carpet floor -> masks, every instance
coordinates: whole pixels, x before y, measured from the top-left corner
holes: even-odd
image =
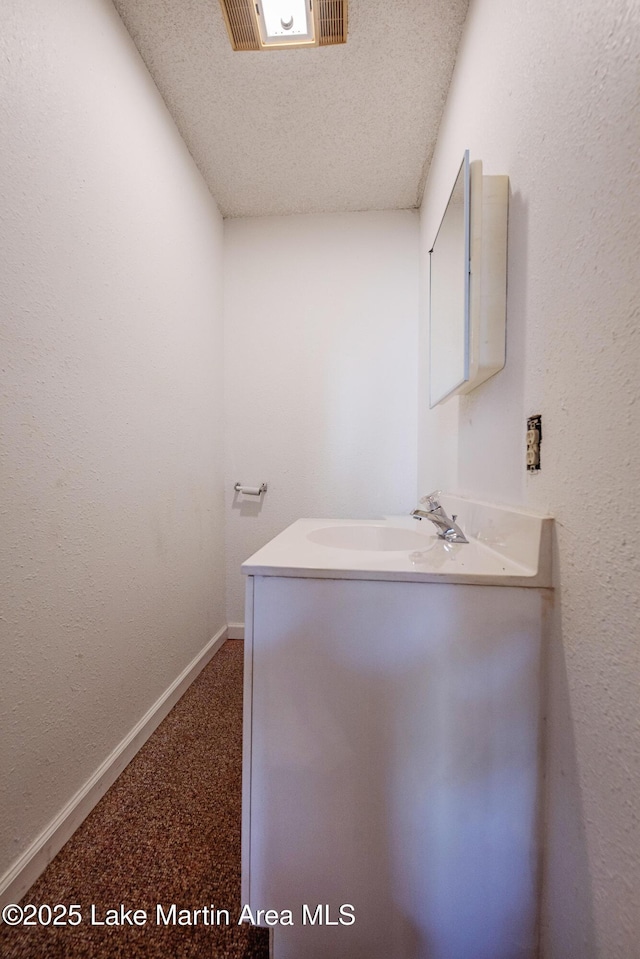
[[[0,956],[10,959],[190,959],[268,959],[268,931],[237,923],[241,908],[240,883],[241,760],[243,643],[228,640],[206,667],[20,903],[79,905],[83,921],[74,926],[0,926]],[[221,911],[218,924],[203,925],[201,913],[196,925],[158,924],[157,904],[168,917],[175,902],[177,918],[193,918],[193,911],[205,907],[229,911],[229,925]],[[91,924],[118,916],[121,903],[127,909],[145,910],[149,919],[143,926]]]

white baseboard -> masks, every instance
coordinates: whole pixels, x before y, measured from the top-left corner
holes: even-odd
[[[110,787],[200,672],[230,635],[230,628],[224,625],[196,656],[103,762],[93,775],[69,801],[45,829],[0,879],[0,908],[8,903],[18,902],[40,875]]]
[[[232,639],[244,639],[245,631],[245,627],[244,623],[229,623],[227,628],[228,630],[227,638]]]

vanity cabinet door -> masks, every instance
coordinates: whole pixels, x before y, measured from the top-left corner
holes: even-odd
[[[535,953],[540,650],[542,599],[541,590],[417,583],[265,577],[251,577],[252,614],[247,623],[248,708],[246,729],[244,894],[251,907],[290,911],[294,925],[274,926],[275,959],[476,959],[532,959]]]

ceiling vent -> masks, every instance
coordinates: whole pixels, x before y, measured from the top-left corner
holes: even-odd
[[[234,50],[254,50],[311,47],[345,43],[347,38],[347,0],[220,0],[231,43]]]
[[[346,43],[347,37],[347,0],[316,0],[319,29],[319,45]]]

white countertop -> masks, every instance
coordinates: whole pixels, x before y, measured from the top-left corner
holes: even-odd
[[[457,512],[459,524],[469,539],[468,544],[450,544],[436,536],[436,527],[427,519],[418,522],[408,516],[392,516],[368,520],[334,519],[299,519],[242,563],[242,571],[247,575],[384,580],[507,586],[551,587],[551,519],[526,512],[443,495],[441,501],[449,513]],[[313,540],[314,532],[328,528],[370,526],[410,530],[414,541],[411,549],[354,549],[325,545]]]

